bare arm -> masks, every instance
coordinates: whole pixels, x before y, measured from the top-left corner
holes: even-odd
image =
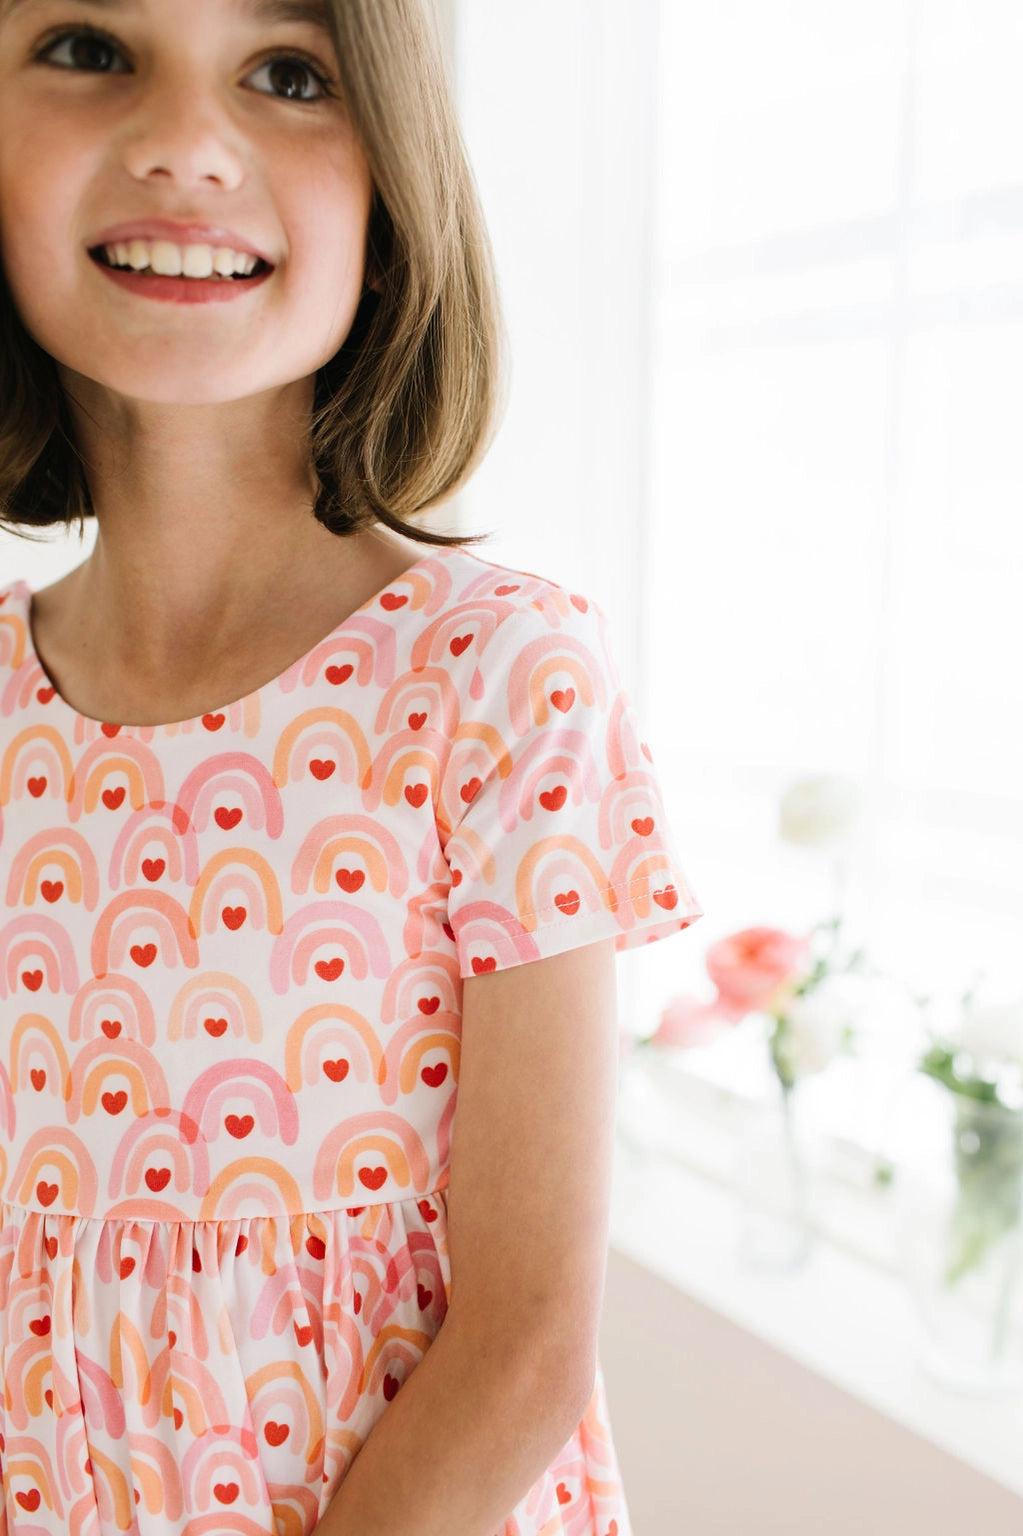
[[[317,1528],[317,1536],[496,1536],[514,1507],[545,1471],[583,1418],[595,1383],[596,1345],[605,1270],[618,1047],[614,940],[605,940],[556,956],[464,979],[458,1097],[453,1127],[448,1216],[451,1291],[448,1311],[435,1340],[369,1434]]]

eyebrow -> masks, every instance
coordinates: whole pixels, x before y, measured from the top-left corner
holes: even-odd
[[[268,23],[304,23],[309,24],[332,36],[327,6],[323,0],[235,0],[233,8],[257,22]],[[69,2],[112,11],[122,11],[137,8],[136,0],[69,0]],[[0,5],[0,18],[7,17],[30,4],[33,0],[8,0],[6,6]]]

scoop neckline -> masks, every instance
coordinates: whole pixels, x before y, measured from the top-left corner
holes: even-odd
[[[453,553],[457,546],[433,546],[430,551],[393,578],[267,682],[243,695],[214,707],[197,716],[172,721],[146,725],[121,723],[96,718],[82,713],[65,699],[46,670],[36,649],[32,629],[32,599],[34,592],[26,578],[21,578],[14,584],[22,589],[27,657],[35,662],[52,692],[50,703],[57,702],[62,709],[76,720],[101,728],[129,732],[177,730],[201,725],[209,717],[222,714],[251,699],[260,699],[279,684],[284,677],[304,664],[322,646],[343,633],[397,585],[438,557]]]

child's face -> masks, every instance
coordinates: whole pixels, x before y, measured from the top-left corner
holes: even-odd
[[[336,59],[329,35],[309,21],[256,19],[256,0],[0,0],[0,262],[23,325],[56,362],[126,398],[165,403],[210,403],[237,399],[310,377],[336,351],[348,333],[362,293],[372,183],[366,160],[337,95],[328,95],[296,55],[305,55],[338,91]],[[97,265],[89,250],[109,227],[150,217],[218,226],[242,238],[275,267],[268,279],[221,302],[171,303],[125,287]]]

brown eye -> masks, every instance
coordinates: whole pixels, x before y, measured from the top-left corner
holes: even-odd
[[[263,62],[258,69],[271,71],[274,85],[282,88],[283,99],[308,102],[318,100],[329,94],[327,79],[319,69],[301,56],[293,54],[281,54]],[[303,76],[314,81],[318,89],[317,94],[310,96],[301,94]]]
[[[123,57],[116,43],[110,38],[94,30],[78,28],[67,30],[51,40],[36,57],[56,64],[60,68],[70,68],[73,72],[83,69],[87,72],[112,72],[103,68],[111,56]],[[70,64],[54,60],[56,51],[65,45],[69,47]]]

